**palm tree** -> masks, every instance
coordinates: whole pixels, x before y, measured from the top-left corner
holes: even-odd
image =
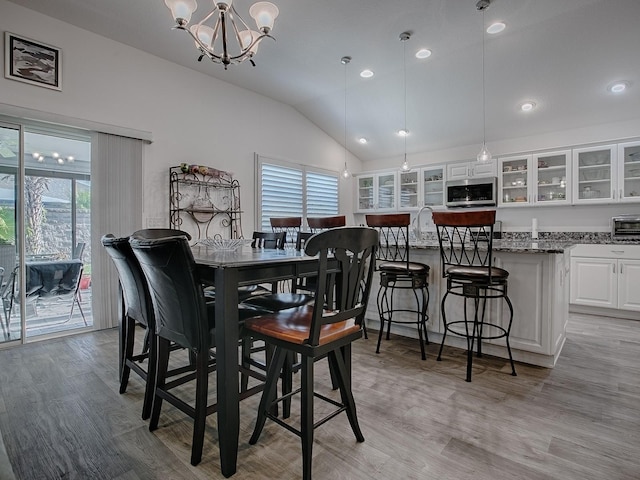
[[[43,200],[43,193],[49,189],[49,178],[45,177],[25,176],[25,201],[26,233],[25,244],[27,253],[33,254],[43,253],[45,245],[42,230],[42,226],[45,220],[45,212]]]

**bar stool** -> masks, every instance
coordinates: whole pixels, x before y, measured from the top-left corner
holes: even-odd
[[[377,297],[377,303],[380,320],[380,325],[376,353],[379,351],[385,323],[387,327],[386,339],[389,340],[391,323],[406,324],[415,324],[417,327],[422,360],[426,360],[426,356],[424,344],[428,342],[428,337],[426,324],[429,318],[427,312],[429,299],[428,278],[430,267],[422,263],[409,261],[409,236],[410,214],[366,215],[366,221],[368,226],[376,228],[379,233],[379,245],[377,257],[377,269],[380,273],[380,286]],[[394,294],[396,290],[409,290],[413,293],[416,303],[415,309],[404,305],[400,308],[394,307]],[[394,314],[400,312],[415,315],[416,319],[394,318]]]
[[[271,217],[270,222],[273,232],[286,232],[286,243],[288,243],[292,246],[294,246],[296,241],[298,232],[300,232],[302,224],[302,217]]]
[[[341,216],[318,217],[307,217],[307,223],[312,233],[316,233],[325,229],[346,226],[346,216],[340,215]]]
[[[474,343],[477,339],[477,356],[482,357],[482,340],[505,338],[513,376],[517,376],[509,342],[509,335],[513,318],[513,307],[507,293],[508,277],[509,273],[505,270],[492,265],[493,228],[496,213],[494,209],[489,211],[457,212],[433,212],[432,217],[437,229],[441,255],[443,278],[447,278],[447,289],[441,301],[442,318],[445,329],[437,359],[440,361],[447,332],[467,339],[467,364],[466,381],[471,382]],[[504,326],[485,320],[487,299],[504,299],[510,311],[508,325]],[[464,298],[464,318],[461,320],[447,321],[444,303],[450,294]],[[472,320],[468,317],[467,300],[472,300],[474,311]],[[460,325],[464,325],[464,329],[457,329]]]

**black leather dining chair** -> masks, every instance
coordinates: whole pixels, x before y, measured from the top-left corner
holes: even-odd
[[[131,370],[145,380],[145,392],[143,401],[142,418],[146,420],[150,416],[153,397],[153,387],[155,380],[155,365],[156,359],[155,344],[152,340],[155,326],[155,318],[145,277],[129,243],[129,237],[123,237],[117,238],[110,233],[101,237],[101,242],[107,252],[113,260],[118,276],[121,293],[121,311],[122,317],[119,322],[119,365],[120,385],[119,390],[121,394],[126,392]],[[139,235],[159,238],[170,233],[174,235],[181,234],[190,239],[189,234],[178,230],[156,229],[139,231]],[[134,349],[137,327],[142,327],[145,331],[140,354],[134,354]]]
[[[351,389],[351,343],[362,336],[362,324],[370,291],[379,234],[373,229],[362,227],[343,227],[325,231],[311,237],[304,248],[308,255],[318,255],[317,285],[314,304],[290,309],[248,319],[244,327],[255,337],[275,346],[275,353],[267,374],[267,379],[258,410],[258,418],[249,444],[256,444],[268,417],[300,437],[302,441],[303,465],[303,480],[311,480],[313,434],[315,427],[345,411],[357,442],[363,442],[364,438],[358,423],[354,398]],[[335,373],[341,400],[335,401],[314,391],[314,362],[327,356]],[[276,400],[277,382],[286,368],[292,354],[301,356],[301,388],[287,393]],[[299,430],[274,414],[272,408],[278,402],[290,400],[297,393],[301,393],[301,421]],[[314,397],[321,399],[336,407],[335,411],[318,421],[314,420]]]
[[[208,405],[208,374],[215,370],[215,356],[211,350],[215,345],[215,303],[207,300],[203,292],[202,282],[186,236],[182,235],[160,238],[147,238],[133,235],[130,240],[131,247],[140,264],[148,285],[155,318],[155,335],[157,358],[157,370],[149,429],[153,431],[158,427],[162,405],[165,400],[194,420],[191,461],[191,465],[197,465],[201,460],[207,415],[216,412],[215,404]],[[167,375],[172,343],[185,348],[193,358],[193,364],[183,369],[183,375],[168,380]],[[195,406],[191,406],[180,394],[175,394],[173,389],[195,379]],[[239,311],[240,320],[264,312],[244,305]]]

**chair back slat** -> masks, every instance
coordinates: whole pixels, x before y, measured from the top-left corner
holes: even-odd
[[[285,230],[280,232],[253,232],[251,248],[277,249],[284,249],[286,241],[286,234]]]
[[[310,345],[318,345],[320,332],[323,325],[354,319],[358,325],[362,325],[370,292],[372,277],[375,265],[375,254],[378,243],[378,233],[375,229],[364,227],[338,227],[313,235],[306,244],[305,251],[308,255],[319,255],[319,263],[316,287],[314,308],[309,337],[307,341]]]

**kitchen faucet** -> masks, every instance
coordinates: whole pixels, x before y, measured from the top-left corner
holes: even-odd
[[[422,206],[418,212],[414,221],[416,222],[416,228],[414,229],[414,233],[417,241],[421,241],[422,239],[422,234],[420,224],[420,217],[422,213],[425,209],[427,209],[433,213],[433,209],[429,206],[425,205],[426,206]]]

